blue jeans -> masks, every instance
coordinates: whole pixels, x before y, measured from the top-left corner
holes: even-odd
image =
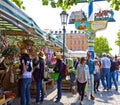
[[[116,70],[116,72],[117,78],[116,76],[117,79],[117,83],[119,79],[119,70]]]
[[[94,75],[92,74],[90,74],[90,86],[91,94],[94,94]]]
[[[70,74],[70,87],[72,90],[73,85],[74,86],[75,74]]]
[[[62,88],[61,90],[62,78],[60,76],[57,81],[57,100],[60,100],[62,96]]]
[[[36,96],[36,102],[38,102],[43,101],[44,97],[44,91],[42,81],[41,79],[39,82],[36,82],[37,93]]]
[[[104,88],[110,89],[110,69],[108,68],[103,68],[101,72],[102,73],[101,76],[101,81]]]
[[[111,72],[111,79],[109,80],[113,80],[115,87],[116,88],[118,88],[118,79],[117,81],[118,77],[117,78],[118,74],[118,71],[115,71]],[[112,82],[111,84],[111,89],[112,87]]]
[[[30,105],[30,101],[31,97],[30,92],[30,88],[32,80],[32,78],[22,78],[21,89],[21,105]]]

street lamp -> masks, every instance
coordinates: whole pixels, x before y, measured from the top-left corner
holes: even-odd
[[[63,61],[65,61],[65,36],[66,32],[65,25],[67,25],[68,13],[67,15],[66,11],[62,11],[62,13],[60,13],[61,21],[62,26],[63,24]]]

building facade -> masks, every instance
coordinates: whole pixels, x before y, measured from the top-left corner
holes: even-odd
[[[72,30],[67,31],[69,30],[66,31],[66,37],[65,35],[66,42],[65,42],[67,47],[69,47],[67,48],[73,51],[86,51],[87,49],[87,40],[85,36],[85,32],[84,31]],[[61,30],[50,30],[49,33],[54,35],[58,35],[57,36],[62,38],[63,40],[63,31]]]

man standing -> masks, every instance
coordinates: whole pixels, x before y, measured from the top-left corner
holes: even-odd
[[[94,74],[95,66],[94,62],[91,58],[91,56],[89,52],[87,53],[87,57],[86,64],[87,64],[89,68],[90,78],[90,85],[91,95],[90,95],[92,100],[96,99],[95,98],[94,93]]]
[[[20,67],[22,75],[21,84],[21,105],[30,105],[30,98],[31,100],[30,92],[30,88],[32,80],[32,70],[33,66],[32,68],[32,62],[28,53],[27,49],[23,49],[22,52],[20,62]]]
[[[109,58],[107,57],[105,53],[103,53],[103,58],[101,58],[101,74],[102,72],[101,76],[102,74],[101,81],[104,88],[103,90],[106,90],[106,88],[109,92],[110,88],[110,72],[111,62]]]

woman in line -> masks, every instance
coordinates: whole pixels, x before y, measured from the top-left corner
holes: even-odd
[[[95,60],[95,64],[94,77],[94,90],[95,94],[97,92],[99,92],[99,88],[98,90],[100,83],[100,67],[99,62],[96,58]]]
[[[76,76],[75,82],[77,86],[77,90],[79,94],[80,98],[80,105],[84,104],[83,103],[84,95],[84,91],[87,81],[89,84],[90,79],[89,70],[88,64],[87,66],[86,63],[85,57],[81,57],[80,62],[77,67]]]

